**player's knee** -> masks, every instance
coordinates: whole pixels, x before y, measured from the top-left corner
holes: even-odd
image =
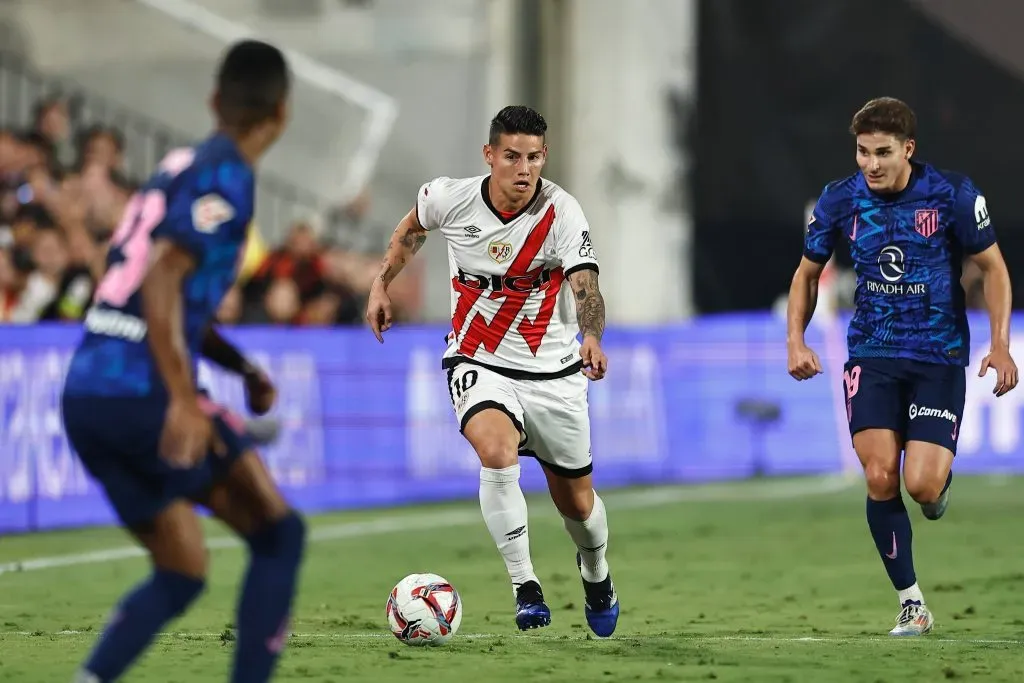
[[[306,544],[307,532],[306,523],[297,511],[291,511],[286,515],[279,519],[266,522],[255,532],[249,535],[246,539],[251,552],[255,556],[270,557],[298,564],[301,560]]]
[[[923,504],[935,502],[940,496],[945,485],[945,475],[940,479],[929,476],[918,476],[908,473],[904,482],[907,493],[915,502]]]
[[[589,478],[569,479],[558,477],[549,477],[549,490],[555,507],[563,517],[580,522],[586,521],[593,512],[595,500],[595,493],[590,482]]]
[[[898,463],[894,466],[886,460],[880,459],[869,459],[864,468],[866,483],[869,497],[876,500],[889,500],[899,494],[900,486]]]
[[[504,469],[518,464],[518,448],[505,440],[498,438],[486,438],[474,445],[482,466],[491,469]]]
[[[188,608],[204,591],[206,583],[205,578],[198,578],[176,572],[157,569],[153,574],[152,581],[169,605],[171,614],[177,616],[185,612]]]
[[[561,503],[556,505],[563,516],[576,521],[582,522],[587,520],[591,515],[594,505],[593,490],[585,491],[572,491]]]

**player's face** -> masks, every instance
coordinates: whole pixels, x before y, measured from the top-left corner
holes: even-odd
[[[491,169],[492,178],[496,181],[499,189],[505,196],[514,201],[519,198],[527,199],[533,195],[547,156],[547,147],[542,137],[522,134],[508,135],[502,134],[496,145],[484,145],[485,161]]]
[[[865,133],[857,136],[857,162],[870,189],[877,192],[893,192],[902,190],[909,178],[910,172],[910,159],[916,146],[913,140],[902,140],[893,135],[884,133]]]
[[[286,96],[278,105],[274,122],[273,143],[283,134],[289,123],[291,114],[290,105],[290,99]]]

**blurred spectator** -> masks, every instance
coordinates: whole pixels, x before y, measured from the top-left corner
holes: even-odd
[[[67,100],[57,97],[40,100],[35,107],[33,123],[33,130],[44,138],[49,144],[52,157],[60,167],[67,168],[74,164],[76,151],[72,139],[71,118]]]
[[[311,223],[302,221],[293,224],[283,245],[269,253],[246,285],[244,291],[245,306],[244,321],[264,323],[268,321],[297,324],[305,322],[306,313],[322,318],[324,303],[311,306],[321,298],[330,294],[324,276],[324,263],[316,230]]]
[[[104,274],[107,247],[138,184],[124,174],[125,137],[118,129],[99,123],[81,129],[66,97],[48,96],[37,103],[27,130],[0,129],[0,323],[81,320],[91,302],[98,282]],[[367,294],[379,267],[384,244],[378,244],[381,230],[367,223],[369,195],[365,194],[327,216],[334,244],[325,243],[322,226],[314,220],[293,223],[282,245],[269,251],[254,225],[237,282],[223,300],[216,317],[223,324],[316,325],[361,324]],[[421,264],[413,263],[391,288],[396,319],[410,319],[419,313],[419,296],[416,273]]]
[[[78,168],[84,168],[93,164],[97,164],[111,171],[123,171],[124,136],[115,128],[96,125],[84,131],[78,138]]]
[[[0,250],[0,321],[7,322],[19,322],[17,313],[28,278],[34,267],[27,250],[23,249],[16,250]]]

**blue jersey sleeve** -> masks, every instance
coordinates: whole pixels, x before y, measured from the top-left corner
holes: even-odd
[[[826,264],[832,255],[838,230],[836,210],[839,199],[839,193],[833,185],[829,185],[824,189],[815,206],[805,230],[805,234],[803,255],[808,259],[820,264]]]
[[[985,198],[968,178],[964,178],[957,190],[954,212],[954,234],[966,253],[970,255],[977,254],[987,249],[997,242],[996,237]]]
[[[182,178],[182,183],[167,199],[167,215],[153,234],[154,239],[165,238],[189,252],[201,263],[212,250],[224,245],[244,242],[247,228],[253,212],[254,180],[250,170],[237,163],[224,162],[219,165],[197,170],[190,177]]]

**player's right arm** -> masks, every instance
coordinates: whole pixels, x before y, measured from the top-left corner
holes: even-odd
[[[421,186],[415,205],[398,224],[390,240],[378,274],[371,287],[367,304],[366,319],[378,341],[383,343],[382,334],[392,326],[391,302],[386,289],[405,266],[422,247],[426,240],[428,231],[440,227],[444,213],[442,205],[447,200],[446,184],[447,178],[438,178]]]
[[[191,362],[185,339],[184,324],[183,283],[186,277],[194,270],[196,263],[194,256],[166,238],[155,239],[152,247],[150,265],[141,287],[143,313],[147,326],[147,338],[153,359],[170,397],[170,401],[164,429],[161,435],[160,448],[162,456],[175,466],[190,467],[203,458],[212,446],[219,449],[210,420],[201,410],[191,370]]]
[[[789,374],[798,380],[809,379],[822,372],[820,360],[813,350],[807,347],[805,340],[805,330],[813,315],[816,305],[820,277],[834,250],[835,229],[828,211],[830,188],[826,188],[815,207],[806,229],[803,254],[791,282],[787,307],[787,350]]]
[[[227,245],[236,245],[244,241],[248,218],[252,212],[253,176],[247,169],[225,164],[207,177],[217,179],[167,199],[166,211],[162,221],[153,229],[149,265],[141,286],[142,312],[147,324],[149,348],[170,400],[160,445],[163,456],[173,464],[188,467],[201,460],[211,449],[218,453],[224,453],[224,447],[200,403],[185,332],[185,281],[208,256]]]
[[[184,326],[183,281],[194,269],[196,264],[193,256],[167,239],[157,239],[152,246],[151,264],[141,286],[142,308],[147,325],[149,346],[156,365],[172,401],[193,398],[197,395],[191,371],[191,362],[185,340]]]

